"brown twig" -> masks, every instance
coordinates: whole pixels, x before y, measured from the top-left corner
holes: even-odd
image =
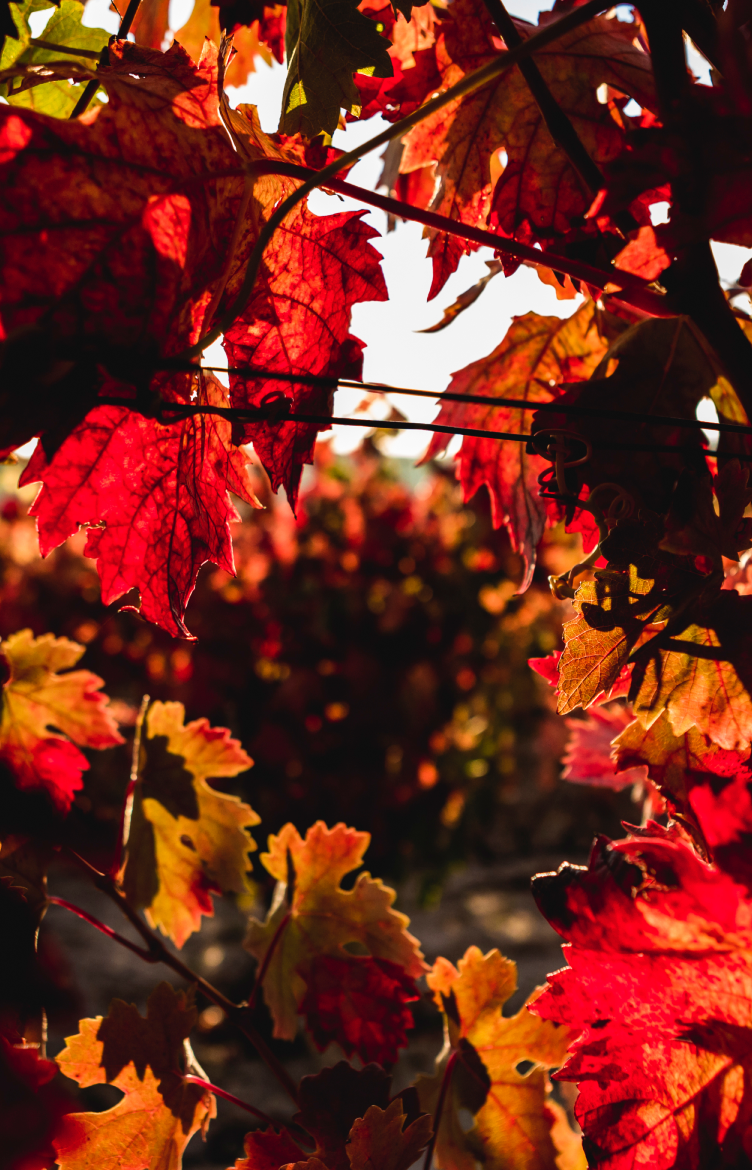
[[[101,83],[98,79],[92,79],[86,86],[70,115],[70,120],[76,119],[87,109]],[[125,39],[130,29],[139,7],[140,0],[130,0],[115,39]],[[99,65],[108,65],[109,58],[108,47],[105,47],[99,55]]]
[[[431,1164],[441,1122],[446,1097],[449,1087],[454,1067],[458,1057],[458,1052],[454,1051],[448,1058],[443,1077],[432,1125],[433,1132],[427,1147],[422,1170],[431,1170]]]
[[[248,262],[241,286],[231,305],[222,313],[206,335],[178,356],[184,358],[196,358],[240,316],[251,296],[266,248],[276,231],[296,205],[317,187],[330,185],[326,182],[368,153],[394,139],[404,136],[411,128],[450,103],[479,90],[513,65],[554,41],[566,32],[577,27],[609,6],[601,0],[588,0],[585,4],[570,10],[563,17],[544,26],[522,44],[467,75],[462,81],[423,105],[411,115],[395,123],[360,146],[344,154],[313,175],[281,203],[262,228]]]
[[[47,902],[64,908],[90,924],[103,934],[132,951],[145,961],[152,963],[156,961],[150,952],[129,940],[111,928],[83,909],[57,896],[47,895]]]
[[[275,1126],[274,1121],[267,1115],[253,1106],[229,1092],[198,1076],[191,1074],[187,1074],[182,1078],[186,1083],[193,1084],[206,1089],[216,1096],[220,1097],[254,1116],[269,1126]]]
[[[74,851],[68,850],[73,859],[86,871],[95,886],[113,901],[144,940],[149,956],[148,961],[164,963],[188,982],[195,984],[205,997],[222,1009],[234,1025],[242,1032],[255,1048],[261,1058],[294,1102],[298,1103],[297,1089],[287,1071],[270,1049],[248,1018],[249,1012],[246,1006],[233,1003],[221,992],[173,954],[130,905],[110,875],[102,873]],[[133,950],[133,944],[126,941],[128,948]],[[114,941],[121,941],[120,936],[115,936]]]
[[[140,707],[135,727],[130,776],[122,804],[115,854],[109,872],[110,876],[115,878],[121,867],[123,854],[129,833],[135,790],[138,782],[141,740],[144,721],[150,700],[150,696],[144,694]]]

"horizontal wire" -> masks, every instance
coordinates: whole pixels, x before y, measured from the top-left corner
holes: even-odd
[[[434,423],[364,419],[293,412],[273,412],[262,413],[262,408],[227,408],[201,404],[162,403],[161,413],[172,413],[182,417],[190,417],[200,414],[208,414],[224,418],[229,421],[278,425],[288,422],[298,422],[328,427],[332,425],[354,426],[376,430],[410,430],[527,443],[541,432],[527,433],[505,432],[485,429],[452,427]],[[684,447],[678,444],[663,445],[610,442],[598,442],[597,450],[631,452],[666,453],[683,452],[689,454],[705,453],[704,448]],[[98,404],[134,407],[134,399],[117,398],[100,398]],[[752,455],[734,453],[733,457],[752,463]]]
[[[386,384],[314,375],[299,375],[265,370],[252,367],[233,367],[201,366],[200,368],[209,372],[241,375],[253,378],[264,378],[290,383],[302,383],[334,389],[338,387],[429,398],[436,400],[481,405],[492,408],[503,407],[608,419],[616,421],[633,421],[649,426],[666,425],[695,430],[707,430],[752,435],[752,426],[740,424],[707,422],[664,415],[641,415],[633,412],[563,403],[556,401],[542,402],[476,395],[448,391],[436,392]]]

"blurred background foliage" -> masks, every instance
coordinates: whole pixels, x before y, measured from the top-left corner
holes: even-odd
[[[0,637],[24,627],[71,637],[88,647],[81,664],[102,676],[127,736],[143,695],[184,702],[188,716],[229,727],[256,761],[252,770],[225,786],[250,802],[262,818],[258,841],[290,819],[303,831],[315,820],[343,821],[373,834],[367,864],[378,876],[399,881],[417,877],[422,905],[437,904],[446,874],[466,862],[484,864],[545,853],[582,857],[597,831],[615,832],[629,805],[628,795],[567,784],[558,777],[567,728],[554,711],[553,694],[525,663],[557,648],[570,605],[552,599],[546,578],[577,560],[576,540],[554,529],[547,536],[531,590],[515,594],[522,567],[502,531],[493,531],[485,492],[465,506],[450,462],[417,469],[383,457],[368,440],[359,451],[343,460],[319,442],[315,468],[308,469],[296,518],[283,497],[273,497],[260,466],[253,468],[262,511],[246,508],[234,534],[237,577],[206,565],[190,604],[187,622],[197,642],[176,641],[130,612],[102,607],[95,565],[83,556],[84,532],[41,561],[29,507],[36,489],[16,490],[19,464],[0,467]],[[93,860],[105,860],[112,848],[129,768],[128,746],[95,754],[65,832]]]

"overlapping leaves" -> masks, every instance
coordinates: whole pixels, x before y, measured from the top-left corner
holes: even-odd
[[[269,839],[269,851],[261,856],[262,864],[277,881],[276,895],[265,924],[251,918],[246,946],[261,965],[263,994],[273,1018],[276,1037],[291,1039],[296,1035],[298,1012],[305,1011],[313,1035],[322,1047],[335,1038],[348,1054],[356,1051],[365,1059],[395,1060],[398,1047],[406,1043],[404,1005],[416,996],[414,981],[426,970],[416,939],[407,932],[408,918],[392,908],[395,892],[366,873],[359,874],[351,890],[341,889],[342,878],[361,865],[370,837],[338,823],[331,830],[318,821],[303,839],[291,824]]]

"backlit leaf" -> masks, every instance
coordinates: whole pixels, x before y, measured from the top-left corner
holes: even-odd
[[[8,666],[10,674],[2,689],[2,717],[0,721],[0,756],[11,769],[18,787],[26,789],[45,789],[60,812],[67,812],[75,793],[83,787],[81,773],[90,765],[76,745],[100,750],[123,742],[105,696],[100,691],[104,681],[89,671],[70,671],[83,654],[85,647],[66,639],[47,634],[35,639],[30,630],[21,630],[0,643],[0,651]]]
[[[742,1164],[746,1159],[750,1111],[749,1004],[752,993],[752,906],[744,890],[721,871],[702,862],[679,832],[652,825],[635,836],[615,843],[602,838],[594,848],[588,869],[564,864],[556,874],[539,875],[532,883],[540,908],[567,943],[567,968],[549,977],[550,986],[532,1008],[544,1018],[581,1033],[557,1077],[580,1085],[575,1113],[583,1129],[590,1163],[611,1170],[646,1165],[660,1170]]]
[[[70,1114],[54,1143],[60,1170],[180,1170],[182,1154],[194,1133],[205,1129],[216,1111],[213,1097],[204,1089],[184,1082],[182,1074],[192,1070],[192,1055],[186,1040],[198,1017],[189,995],[162,982],[149,997],[146,1020],[133,1005],[114,999],[107,1017],[81,1020],[79,1034],[67,1039],[65,1048],[56,1060],[62,1072],[83,1087],[108,1083],[124,1092],[123,1100],[104,1112]]]
[[[497,1170],[556,1170],[556,1151],[552,1139],[553,1114],[548,1113],[546,1105],[549,1089],[546,1070],[561,1065],[575,1032],[568,1028],[542,1026],[528,1009],[538,992],[513,1016],[504,1018],[501,1008],[517,988],[516,965],[494,950],[483,956],[478,947],[470,947],[456,968],[445,959],[439,958],[426,979],[445,1015],[445,1046],[438,1058],[435,1076],[418,1078],[417,1087],[423,1109],[434,1111],[445,1075],[451,1076],[435,1148],[436,1164],[443,1170],[471,1170],[477,1160]],[[468,1133],[459,1116],[460,1109],[468,1109],[474,1116],[474,1126]],[[533,1062],[523,1075],[516,1068],[522,1062]],[[455,1062],[447,1075],[448,1060]]]
[[[200,928],[202,914],[213,915],[212,893],[232,891],[244,894],[250,892],[248,853],[257,847],[247,829],[261,819],[248,805],[211,787],[208,780],[235,776],[252,766],[252,761],[225,728],[212,728],[205,718],[185,724],[183,704],[155,702],[147,712],[142,747],[142,754],[127,844],[128,854],[122,884],[132,907],[145,910],[148,920],[181,947],[189,935]]]
[[[370,837],[340,824],[329,830],[322,821],[314,824],[303,840],[290,823],[269,840],[269,851],[261,856],[262,864],[278,880],[274,901],[265,924],[251,918],[246,945],[259,963],[263,963],[268,949],[281,927],[263,982],[264,997],[273,1017],[275,1036],[291,1040],[297,1033],[297,1016],[312,985],[316,960],[325,955],[346,961],[349,950],[353,962],[363,953],[396,965],[410,980],[419,977],[425,968],[417,942],[407,931],[408,918],[392,909],[395,893],[365,872],[358,876],[352,889],[342,890],[341,879],[361,865]],[[371,1004],[367,1018],[382,1019],[380,1004]]]
[[[569,318],[546,317],[531,313],[514,319],[504,339],[487,358],[479,360],[453,376],[447,392],[488,396],[489,406],[445,402],[436,420],[443,425],[529,434],[533,411],[492,406],[494,396],[518,399],[524,402],[549,402],[556,396],[558,384],[588,378],[608,350],[608,337],[618,325],[588,301]],[[535,454],[528,454],[524,443],[464,437],[458,457],[458,475],[466,502],[485,484],[491,497],[494,526],[506,525],[513,548],[522,553],[527,568],[522,588],[529,586],[535,564],[535,552],[549,517],[546,504],[539,496],[538,476],[551,464]],[[436,434],[431,440],[426,459],[446,449],[451,436]]]
[[[351,1130],[348,1148],[348,1157],[353,1170],[409,1170],[428,1141],[431,1135],[431,1116],[424,1114],[407,1126],[402,1100],[396,1099],[384,1111],[375,1105],[370,1106],[363,1117],[355,1121]]]
[[[341,109],[348,111],[360,109],[360,98],[352,77],[355,72],[362,71],[378,77],[391,77],[392,65],[387,51],[390,44],[377,31],[376,23],[361,13],[355,0],[291,0],[288,4],[286,37],[288,72],[284,93],[280,129],[287,134],[301,133],[309,139],[321,133],[332,135],[337,127]]]

